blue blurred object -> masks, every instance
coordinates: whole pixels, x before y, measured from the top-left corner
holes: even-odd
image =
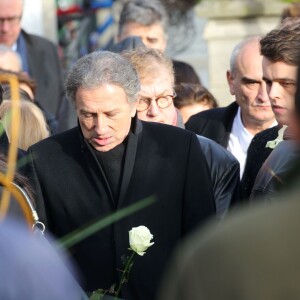
[[[11,300],[55,300],[75,300],[86,299],[67,267],[72,269],[63,254],[56,251],[49,243],[44,240],[38,238],[29,231],[27,226],[7,218],[0,223],[0,282],[0,299]]]

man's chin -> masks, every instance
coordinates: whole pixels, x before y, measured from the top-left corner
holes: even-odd
[[[91,146],[97,151],[102,152],[106,152],[111,150],[117,146],[117,144],[116,143],[112,143],[104,145],[100,145],[96,143],[92,142],[90,142]]]

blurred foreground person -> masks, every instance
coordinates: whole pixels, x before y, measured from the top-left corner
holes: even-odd
[[[0,222],[0,237],[1,241],[0,246],[0,298],[7,300],[55,300],[76,300],[85,299],[79,294],[81,293],[76,282],[69,272],[66,267],[70,268],[70,264],[60,252],[56,252],[50,245],[39,239],[30,232],[28,228],[8,218]]]
[[[56,237],[61,237],[95,220],[99,219],[152,195],[157,200],[154,204],[129,216],[98,232],[71,248],[71,252],[84,278],[83,286],[86,291],[91,291],[101,288],[107,290],[114,284],[118,283],[122,274],[119,270],[123,268],[122,257],[128,249],[128,232],[133,227],[144,225],[148,227],[155,239],[155,244],[149,249],[144,257],[136,257],[129,280],[122,289],[121,298],[139,300],[154,299],[162,271],[168,257],[182,237],[204,222],[215,214],[213,198],[209,175],[204,156],[195,134],[178,128],[161,124],[143,122],[136,118],[137,101],[139,97],[140,87],[139,77],[130,62],[119,54],[104,51],[92,53],[78,60],[69,72],[66,82],[66,92],[69,99],[74,103],[78,118],[78,126],[63,133],[52,136],[30,147],[28,152],[31,163],[31,178],[37,194],[37,210],[41,219]]]

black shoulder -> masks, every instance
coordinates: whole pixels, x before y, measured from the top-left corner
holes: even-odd
[[[55,145],[60,145],[60,147],[69,146],[67,147],[72,147],[76,144],[80,144],[79,132],[78,127],[76,127],[61,133],[53,135],[43,140],[42,140],[35,144],[30,147],[29,149],[36,151],[37,150],[44,149],[46,150]]]
[[[143,136],[150,136],[156,140],[156,141],[160,140],[164,143],[168,141],[169,142],[173,141],[174,143],[178,143],[181,141],[191,139],[191,137],[197,140],[196,136],[197,135],[192,132],[188,130],[174,126],[152,122],[148,122],[142,121],[141,124],[142,122],[143,131],[142,129]]]
[[[265,145],[266,142],[272,140],[273,140],[278,136],[278,132],[281,126],[277,125],[276,126],[269,128],[260,132],[255,135],[250,144],[249,148],[252,149],[253,147],[257,147],[257,145],[261,144]]]

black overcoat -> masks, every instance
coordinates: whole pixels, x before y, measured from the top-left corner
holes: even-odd
[[[201,135],[213,140],[222,146],[227,149],[228,144],[233,123],[235,117],[239,108],[238,103],[234,102],[227,106],[203,111],[192,116],[185,125],[185,128],[194,132],[197,134]]]
[[[85,290],[94,290],[100,288],[108,288],[117,281],[121,274],[117,269],[122,269],[121,256],[129,251],[128,231],[133,227],[141,225],[147,226],[154,236],[154,244],[143,257],[136,255],[128,283],[123,290],[122,297],[126,299],[153,299],[165,264],[174,247],[183,236],[209,217],[214,215],[214,207],[210,179],[203,154],[195,134],[176,127],[154,123],[149,123],[136,120],[133,131],[128,140],[125,162],[119,199],[114,199],[101,167],[83,138],[79,127],[51,137],[29,148],[29,156],[31,160],[32,178],[37,194],[37,210],[42,221],[46,222],[47,228],[57,237],[61,237],[92,220],[98,219],[149,196],[155,196],[157,200],[154,204],[112,225],[81,242],[70,250],[83,276]]]
[[[63,75],[57,47],[50,41],[42,37],[26,33],[26,32],[22,30],[27,50],[27,57],[30,74],[37,84],[36,94],[36,98],[43,108],[44,109],[54,115],[56,115],[58,109],[64,96]]]

